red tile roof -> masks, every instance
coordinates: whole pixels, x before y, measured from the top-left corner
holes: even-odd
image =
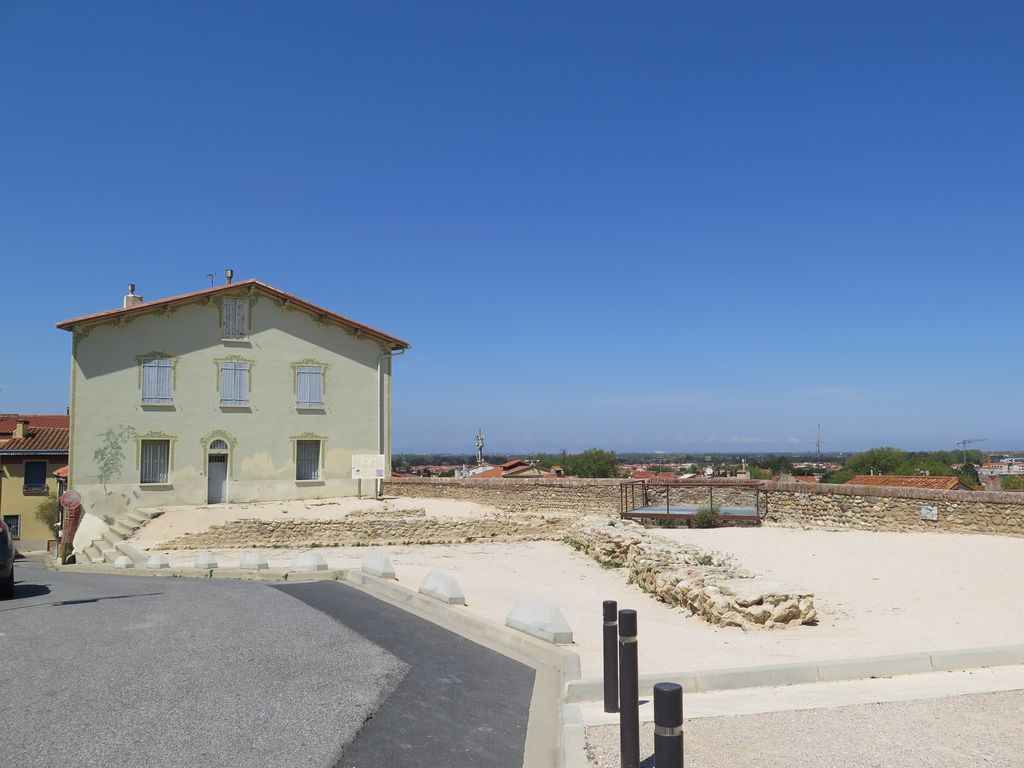
[[[66,479],[68,476],[69,466],[64,466],[52,473],[55,477],[62,478]]]
[[[60,452],[67,453],[69,444],[69,430],[58,428],[30,428],[29,433],[24,438],[12,438],[0,441],[0,454],[46,452]]]
[[[854,485],[862,485],[919,488],[945,490],[953,490],[964,487],[957,477],[931,476],[912,476],[858,475],[851,479],[847,484]]]
[[[406,342],[383,332],[308,302],[300,298],[255,279],[249,279],[163,299],[148,301],[135,305],[76,317],[57,324],[57,328],[71,331],[76,326],[123,316],[141,314],[156,308],[186,303],[210,296],[235,291],[239,289],[252,288],[287,301],[313,314],[331,319],[338,323],[360,330],[370,336],[399,348],[409,349],[410,345]]]
[[[10,435],[14,432],[17,421],[23,419],[29,421],[29,427],[44,427],[69,428],[69,416],[65,414],[0,414],[0,436]]]

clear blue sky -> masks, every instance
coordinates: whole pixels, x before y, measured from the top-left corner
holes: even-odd
[[[67,405],[70,339],[54,322],[118,305],[129,280],[149,299],[202,288],[227,266],[409,340],[414,348],[396,363],[395,449],[469,451],[478,426],[494,451],[577,450],[594,445],[621,450],[799,450],[812,448],[819,421],[826,450],[855,450],[886,443],[908,448],[950,448],[958,437],[988,437],[987,447],[1023,447],[1021,299],[1024,286],[1023,5],[1017,2],[837,2],[629,3],[51,2],[0,0],[0,274],[3,302],[0,411],[60,411]]]

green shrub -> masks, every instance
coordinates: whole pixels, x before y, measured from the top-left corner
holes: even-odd
[[[699,507],[692,519],[692,527],[704,529],[719,527],[719,515],[720,505],[704,505]]]

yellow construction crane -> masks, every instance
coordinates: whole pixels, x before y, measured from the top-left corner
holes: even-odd
[[[961,447],[963,452],[963,461],[962,463],[966,464],[966,445],[975,443],[987,441],[987,438],[976,438],[974,439],[964,439],[955,441],[955,444]]]

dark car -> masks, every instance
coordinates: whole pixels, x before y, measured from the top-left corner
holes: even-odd
[[[10,530],[4,522],[0,519],[0,599],[12,598],[14,594],[14,570],[15,550]]]

